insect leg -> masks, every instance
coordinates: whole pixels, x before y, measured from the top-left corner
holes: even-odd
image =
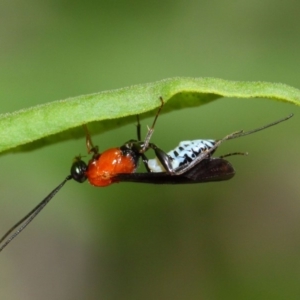
[[[137,130],[137,140],[140,141],[141,141],[141,127],[139,117],[139,115],[137,115],[137,126],[136,124]]]
[[[159,148],[154,144],[153,143],[149,143],[149,148],[153,149],[157,158],[166,171],[167,173],[171,174],[175,174],[172,163],[172,158],[165,152]]]
[[[241,155],[246,156],[248,155],[248,152],[232,152],[234,153],[229,153],[221,156],[217,158],[219,158],[222,159],[226,157],[237,155]]]
[[[147,150],[149,147],[150,140],[154,131],[154,128],[159,115],[164,105],[164,102],[162,97],[160,97],[161,105],[158,110],[155,117],[152,125],[151,128],[149,128],[145,139],[142,151],[143,152],[147,151]]]
[[[148,159],[144,153],[141,153],[140,156],[142,159],[144,165],[148,173],[151,173],[151,171],[148,165]]]
[[[265,129],[278,124],[287,120],[294,116],[292,115],[294,114],[290,114],[290,115],[286,117],[271,123],[256,129],[245,132],[242,130],[238,132],[231,134],[230,137],[227,138],[228,140],[248,135]]]
[[[91,138],[90,134],[86,125],[83,125],[86,135],[86,145],[88,154],[93,153],[93,158],[97,158],[97,157],[99,153],[99,151],[98,146],[94,146]]]

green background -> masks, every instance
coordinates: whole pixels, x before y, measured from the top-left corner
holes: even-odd
[[[219,155],[234,151],[249,151],[249,157],[230,157],[237,173],[235,177],[227,182],[182,186],[152,186],[133,184],[116,184],[107,188],[95,188],[86,183],[69,182],[30,226],[7,248],[0,254],[0,296],[4,300],[72,299],[300,299],[300,247],[299,126],[298,107],[263,99],[222,99],[200,108],[187,109],[163,115],[158,121],[152,141],[168,151],[176,146],[180,140],[203,138],[219,138],[238,129],[253,129],[295,112],[295,117],[286,123],[251,136],[227,142],[217,151]],[[113,1],[0,1],[0,114],[55,100],[178,76],[199,77],[217,77],[230,80],[281,82],[300,88],[299,74],[300,60],[300,3],[296,1]],[[47,195],[68,173],[73,156],[86,153],[84,138],[50,146],[31,152],[1,156],[0,228],[3,233]],[[120,145],[127,140],[135,137],[135,125],[131,124],[92,138],[101,150]],[[152,119],[143,121],[143,135]]]

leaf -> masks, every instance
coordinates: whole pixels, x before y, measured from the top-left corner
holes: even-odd
[[[32,150],[45,145],[69,139],[82,137],[84,133],[81,126],[88,123],[98,121],[92,124],[95,132],[99,133],[136,120],[135,116],[139,114],[143,117],[149,115],[151,111],[160,105],[159,97],[162,96],[167,105],[163,108],[163,113],[178,109],[203,105],[221,97],[242,98],[265,98],[287,102],[300,105],[300,90],[280,83],[254,82],[237,82],[211,78],[173,78],[151,83],[137,85],[120,89],[81,96],[53,102],[10,113],[0,115],[0,152],[11,150],[20,151]]]

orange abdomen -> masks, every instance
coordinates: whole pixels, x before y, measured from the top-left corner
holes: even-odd
[[[129,155],[124,155],[122,151],[118,148],[113,148],[108,150],[107,150],[101,154],[97,160],[94,159],[89,162],[87,171],[86,172],[87,177],[90,183],[95,186],[102,187],[107,186],[118,181],[114,180],[114,176],[119,173],[133,173],[136,168],[136,164],[133,158]]]

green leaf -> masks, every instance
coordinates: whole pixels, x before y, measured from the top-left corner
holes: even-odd
[[[152,83],[137,85],[115,90],[80,96],[33,107],[12,113],[0,115],[0,152],[14,148],[13,151],[23,151],[35,149],[44,145],[83,136],[84,132],[81,126],[88,123],[98,121],[93,125],[94,131],[99,133],[136,120],[135,115],[139,114],[143,117],[149,115],[151,111],[160,105],[159,97],[162,96],[166,104],[163,110],[164,113],[172,110],[202,105],[222,97],[241,98],[265,98],[287,102],[300,105],[300,90],[283,84],[262,82],[235,82],[212,78],[172,78]]]

